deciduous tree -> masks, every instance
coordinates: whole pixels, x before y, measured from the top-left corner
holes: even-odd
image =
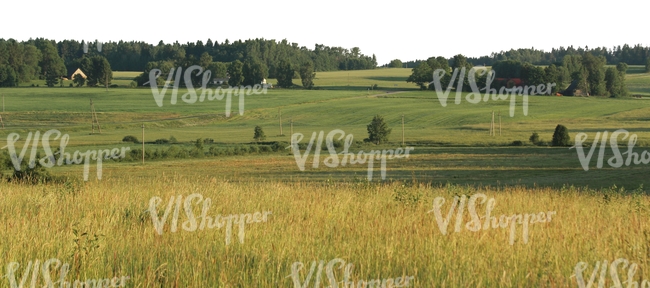
[[[308,61],[303,63],[300,69],[300,71],[301,81],[304,88],[310,89],[314,86],[313,80],[315,77],[316,73],[313,72],[313,67],[312,62]]]
[[[383,142],[387,142],[392,129],[388,127],[387,123],[385,122],[383,117],[379,115],[374,116],[374,117],[369,125],[367,125],[368,137],[363,141],[379,144]]]

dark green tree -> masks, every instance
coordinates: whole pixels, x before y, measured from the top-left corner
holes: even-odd
[[[427,62],[422,62],[412,69],[411,75],[407,78],[406,83],[414,83],[420,87],[420,89],[424,90],[428,89],[428,85],[433,79],[433,71]]]
[[[552,146],[570,146],[570,138],[568,130],[565,126],[558,124],[555,129],[552,139]]]
[[[17,79],[18,81],[16,74],[13,69],[9,66],[0,64],[0,87],[13,87],[17,85]]]
[[[313,80],[315,77],[316,73],[313,72],[313,66],[312,62],[308,61],[303,63],[300,69],[300,74],[301,80],[303,87],[307,89],[311,89],[314,85]]]
[[[650,73],[650,56],[649,56],[646,61],[645,70],[646,73]]]
[[[369,125],[367,125],[368,138],[364,139],[365,142],[369,142],[377,144],[388,141],[388,137],[393,129],[389,128],[383,117],[379,115],[374,116],[374,117]]]
[[[207,69],[211,71],[211,80],[215,78],[225,78],[228,72],[227,73],[227,68],[228,68],[226,64],[222,62],[211,62],[207,67]]]
[[[608,95],[614,97],[623,97],[627,96],[627,88],[624,84],[624,74],[612,67],[608,67],[605,73],[605,85]]]
[[[203,52],[205,53],[202,53],[199,59],[199,63],[198,65],[204,69],[208,69],[208,67],[213,61],[212,55],[211,57],[208,52]]]
[[[256,126],[254,130],[254,138],[257,142],[265,140],[266,138],[265,134],[261,126]]]
[[[266,66],[262,63],[256,59],[248,59],[243,65],[242,71],[244,79],[243,85],[248,86],[252,86],[256,84],[260,84],[268,75],[268,70]]]
[[[537,85],[545,83],[545,77],[546,77],[544,69],[540,67],[535,66],[531,64],[524,64],[521,70],[521,78],[523,82],[527,85]]]
[[[388,65],[389,68],[402,68],[403,66],[403,65],[402,61],[398,59],[393,59]]]
[[[227,72],[229,76],[228,84],[233,87],[238,86],[243,83],[244,79],[243,72],[242,73],[243,66],[242,62],[238,60],[233,61],[228,67]]]
[[[532,144],[536,144],[540,142],[540,140],[539,136],[537,132],[535,132],[530,136],[529,140]]]
[[[278,82],[277,85],[281,87],[288,88],[293,86],[292,78],[293,78],[295,71],[289,62],[285,60],[282,60],[279,64],[276,70],[276,77]]]
[[[75,83],[77,87],[81,87],[85,85],[86,80],[82,75],[78,74],[77,74],[74,76],[73,83]]]
[[[62,59],[58,54],[57,49],[50,41],[43,41],[41,50],[42,56],[39,66],[41,67],[42,74],[46,81],[47,87],[52,87],[57,84],[60,78],[66,74],[66,68]]]

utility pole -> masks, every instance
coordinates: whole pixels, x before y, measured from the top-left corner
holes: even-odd
[[[495,118],[494,111],[492,111],[491,126],[491,136],[495,136],[496,132],[495,134],[495,127],[494,122]]]
[[[98,116],[97,118],[96,112],[94,108],[94,105],[91,98],[90,101],[91,112],[92,124],[92,134],[94,134],[94,130],[95,124],[96,122],[100,135],[101,133],[101,128],[98,121]]]
[[[500,110],[498,115],[499,119],[499,136],[501,136],[501,119]]]
[[[290,139],[292,138],[293,132],[293,122],[291,117],[290,119],[290,134],[291,132],[290,137],[291,137]],[[290,151],[293,152],[292,148],[293,148],[292,144],[294,143],[290,143],[291,145]]]
[[[404,115],[400,116],[402,117],[402,146],[405,146],[404,135]]]
[[[144,141],[144,124],[142,124],[142,164],[144,165],[145,152]]]
[[[285,135],[283,134],[282,125],[282,121],[281,110],[279,107],[278,111],[279,109],[279,118],[280,132],[280,136],[281,136]]]

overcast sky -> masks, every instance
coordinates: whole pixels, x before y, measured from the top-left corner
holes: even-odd
[[[0,20],[0,38],[22,40],[40,37],[61,41],[65,39],[111,41],[143,41],[156,45],[161,39],[166,43],[178,41],[182,43],[211,39],[218,41],[257,38],[287,40],[312,49],[316,43],[347,48],[358,47],[364,55],[376,54],[379,66],[397,58],[405,61],[438,56],[450,57],[459,53],[473,58],[512,48],[532,48],[547,50],[562,46],[612,47],[625,44],[650,46],[650,24],[646,15],[650,7],[650,0],[622,0],[602,2],[555,0],[532,3],[527,1],[405,1],[363,2],[332,0],[315,3],[306,1],[180,1],[150,1],[146,2],[118,0],[108,1],[58,2],[57,1],[4,1]]]

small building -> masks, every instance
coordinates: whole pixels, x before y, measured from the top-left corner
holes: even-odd
[[[229,80],[230,77],[227,77],[223,78],[214,78],[213,80],[213,84],[220,85],[227,84]]]
[[[518,86],[523,86],[524,83],[523,82],[520,78],[496,78],[496,81],[500,83],[501,83],[502,86],[507,86],[505,87],[510,88]]]
[[[79,68],[75,68],[77,69],[68,69],[67,73],[68,77],[63,77],[63,80],[74,80],[74,78],[76,75],[80,75],[85,79],[87,79],[87,77],[83,71]]]

